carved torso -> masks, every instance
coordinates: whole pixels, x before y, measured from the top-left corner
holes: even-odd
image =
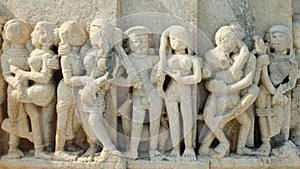
[[[272,54],[271,56],[270,54],[270,64],[268,68],[270,79],[275,87],[276,86],[277,86],[284,82],[284,81],[290,74],[292,66],[292,64],[290,60],[290,56],[288,55],[284,55],[286,56],[276,54]]]
[[[192,74],[192,70],[193,64],[191,60],[188,55],[182,54],[176,55],[169,55],[168,58],[168,68],[172,71],[180,71],[182,75],[183,76],[187,75],[191,75]]]
[[[157,63],[159,59],[157,56],[151,55],[147,55],[143,56],[135,54],[131,54],[130,53],[129,58],[138,72],[141,78],[143,85],[144,86],[140,89],[134,89],[134,95],[145,96],[149,95],[150,92],[155,88],[153,84],[151,83],[150,78],[152,69],[154,65],[155,64]]]

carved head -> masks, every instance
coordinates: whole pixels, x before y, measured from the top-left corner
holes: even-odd
[[[97,62],[98,71],[104,73],[102,72],[107,72],[110,66],[110,59],[107,57],[102,57],[98,59]]]
[[[110,46],[109,42],[110,43],[114,30],[114,29],[113,25],[108,22],[105,21],[100,19],[96,19],[94,20],[93,20],[90,26],[89,36],[90,38],[91,45],[102,49],[106,49],[107,50]]]
[[[281,25],[274,25],[276,26],[272,26],[267,32],[268,35],[266,36],[269,36],[270,45],[271,49],[273,49],[275,53],[282,52],[287,51],[285,50],[291,49],[292,43],[292,35],[291,31],[288,27]]]
[[[297,21],[293,23],[293,33],[294,47],[298,49],[300,49],[300,21]]]
[[[188,48],[189,38],[188,30],[182,26],[176,25],[171,28],[169,33],[170,45],[172,49],[176,51],[180,50],[184,50]]]
[[[97,65],[95,59],[96,58],[92,55],[86,55],[84,58],[83,63],[88,75],[93,71],[95,71]]]
[[[59,54],[66,54],[70,52],[71,46],[76,47],[80,47],[85,43],[87,39],[87,35],[85,29],[83,25],[75,21],[66,21],[68,22],[64,22],[59,29],[59,33],[60,41],[61,41],[59,45]]]
[[[53,45],[57,45],[58,41],[59,41],[57,29],[56,31],[54,24],[45,21],[41,21],[37,23],[32,33],[31,34],[31,40],[33,45],[37,48],[46,47],[50,48]]]
[[[238,50],[238,46],[240,43],[245,37],[245,35],[241,27],[237,24],[232,24],[234,25],[224,26],[223,26],[216,32],[215,37],[215,41],[217,46],[222,48],[223,49],[228,52],[234,52],[237,48]]]
[[[125,36],[127,37],[129,49],[132,52],[136,52],[139,50],[143,50],[143,48],[145,52],[149,52],[148,51],[150,44],[150,38],[151,32],[149,28],[144,26],[136,26],[130,28],[124,32]]]
[[[2,29],[6,21],[3,17],[0,17],[0,45],[1,47],[2,40],[1,36],[2,32]]]
[[[32,29],[30,25],[28,23],[15,19],[13,19],[6,22],[2,35],[3,33],[3,39],[7,42],[5,43],[20,45],[25,46],[26,44],[30,39],[30,34]]]

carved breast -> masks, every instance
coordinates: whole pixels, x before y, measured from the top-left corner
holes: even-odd
[[[168,66],[171,70],[182,71],[180,72],[184,75],[190,74],[191,72],[192,67],[193,65],[191,59],[186,55],[171,55],[168,60]]]
[[[289,57],[290,56],[282,56],[273,54],[272,56],[271,54],[270,60],[271,62],[268,69],[269,69],[270,78],[273,84],[276,86],[282,83],[288,77],[290,73],[291,63]]]

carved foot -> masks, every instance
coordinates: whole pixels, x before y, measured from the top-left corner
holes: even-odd
[[[296,157],[298,154],[298,150],[296,146],[293,142],[289,141],[287,141],[283,144],[285,145],[279,148],[273,149],[272,150],[271,155],[273,155],[280,158],[286,158],[292,156]]]
[[[16,148],[10,148],[8,152],[8,154],[3,156],[2,159],[19,159],[25,156],[24,155],[24,154],[20,149]]]
[[[167,155],[166,159],[169,161],[179,161],[180,159],[180,151],[179,150],[175,150],[173,149],[169,155]]]
[[[128,159],[134,160],[138,159],[138,152],[136,151],[128,151],[122,154],[127,158],[130,158]]]
[[[52,156],[46,152],[41,150],[35,150],[34,157],[40,159],[48,160],[52,160]]]
[[[270,143],[263,143],[258,150],[257,149],[256,155],[265,156],[269,156],[271,151],[271,147]]]
[[[198,153],[202,156],[208,156],[209,152],[213,149],[211,149],[207,146],[203,146],[201,145],[198,151]]]
[[[99,154],[101,155],[96,157],[95,156],[94,161],[99,163],[103,162],[107,160],[111,157],[115,158],[114,159],[113,161],[116,161],[116,159],[121,157],[122,156],[121,152],[120,152],[117,150],[115,150],[111,152],[106,150],[101,150],[103,151]]]
[[[166,157],[166,156],[157,150],[149,150],[149,156],[151,161],[161,161],[165,159]]]
[[[78,156],[74,156],[67,153],[63,151],[58,151],[54,152],[54,154],[53,159],[59,161],[76,161],[77,157]]]
[[[193,148],[185,148],[185,150],[182,156],[183,160],[188,162],[192,161],[196,161],[197,160],[195,152]]]
[[[229,144],[225,143],[220,143],[215,149],[210,151],[208,155],[212,158],[221,159],[225,157],[225,156],[229,154],[229,150],[230,150]]]
[[[94,160],[94,156],[95,154],[98,150],[97,148],[90,146],[92,147],[88,147],[90,148],[80,157],[78,159],[79,162],[90,162]]]
[[[67,143],[66,148],[67,151],[72,152],[76,152],[80,151],[80,149],[71,143]]]
[[[251,156],[256,155],[256,152],[252,149],[245,147],[241,148],[238,148],[236,152],[237,155],[250,155]]]

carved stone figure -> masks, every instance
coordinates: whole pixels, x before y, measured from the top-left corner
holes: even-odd
[[[162,111],[162,101],[160,96],[150,78],[151,76],[152,69],[159,59],[156,55],[155,57],[153,49],[150,48],[150,38],[151,32],[149,28],[142,26],[136,26],[124,31],[128,41],[129,55],[125,56],[137,71],[133,71],[127,70],[128,75],[127,82],[128,86],[133,86],[132,95],[132,101],[133,107],[131,129],[131,137],[130,142],[129,151],[125,153],[125,156],[134,159],[138,159],[138,147],[142,136],[143,126],[145,119],[147,110],[149,113],[149,142],[150,146],[149,151],[149,157],[153,160],[162,154],[158,150],[158,139],[160,124],[160,119]],[[132,81],[130,77],[135,78],[140,78],[139,81],[132,80]],[[123,67],[129,68],[130,64]],[[138,82],[141,83],[137,85]]]
[[[80,87],[76,87],[76,85],[72,83],[71,78],[74,76],[81,76],[85,75],[85,70],[83,66],[83,58],[80,52],[81,48],[87,40],[87,36],[86,32],[84,28],[80,23],[73,21],[68,21],[63,23],[59,29],[59,36],[61,41],[59,44],[58,53],[61,57],[61,66],[63,77],[58,86],[57,93],[57,116],[56,141],[54,159],[58,160],[71,161],[76,159],[76,156],[71,156],[64,151],[65,142],[74,138],[76,129],[78,128],[78,120],[74,117],[75,110],[80,112],[80,100],[78,100],[78,94]]]
[[[297,79],[299,75],[297,63],[295,59],[295,55],[292,46],[292,35],[291,31],[288,27],[281,25],[276,25],[268,29],[266,38],[269,42],[269,52],[265,55],[261,55],[259,59],[261,62],[266,64],[261,68],[260,86],[260,92],[256,102],[256,114],[259,118],[259,125],[261,136],[262,144],[257,152],[260,155],[269,156],[271,151],[271,145],[270,140],[276,135],[280,133],[282,134],[282,141],[287,145],[292,145],[289,141],[290,117],[290,102],[291,100],[290,91],[295,87]],[[282,156],[288,155],[288,151],[278,155],[278,151],[274,151],[274,155]]]
[[[160,89],[164,94],[167,113],[169,118],[170,132],[173,148],[168,157],[169,160],[180,160],[180,143],[181,139],[184,139],[185,149],[182,158],[186,161],[192,161],[197,159],[193,147],[193,127],[196,122],[197,108],[197,100],[196,102],[197,94],[197,88],[196,84],[201,81],[201,59],[188,53],[189,49],[189,42],[190,42],[188,30],[181,26],[175,25],[166,29],[162,34],[160,48],[160,63],[158,70],[157,78],[163,82],[166,75],[170,77],[170,82],[168,83],[165,91],[163,91],[163,83],[159,84]],[[182,119],[182,125],[180,122],[180,115]],[[181,127],[182,129],[182,135],[184,138],[181,137]]]
[[[58,60],[52,58],[55,56],[53,51],[51,51],[52,46],[58,44],[58,35],[54,33],[55,27],[52,23],[42,21],[37,23],[31,35],[32,44],[35,46],[35,50],[31,52],[28,62],[30,67],[30,72],[22,70],[21,68],[11,65],[10,70],[20,82],[17,84],[16,88],[12,93],[12,97],[15,97],[15,99],[22,103],[26,103],[28,110],[36,114],[40,114],[42,120],[36,121],[31,125],[40,125],[39,128],[41,128],[43,139],[44,144],[48,150],[52,150],[54,135],[54,128],[53,124],[55,124],[54,120],[56,99],[56,89],[53,77],[54,70],[58,69]],[[24,81],[28,84],[28,80],[32,80],[33,84],[27,87],[21,82]],[[41,106],[41,112],[39,111]]]
[[[300,122],[299,124],[300,116],[300,109],[299,105],[300,101],[300,80],[298,79],[295,87],[292,91],[291,113],[291,133],[292,139],[298,148],[299,151],[300,149]],[[300,21],[298,20],[297,20],[293,22],[293,36],[295,52],[295,58],[297,62],[298,66],[298,70],[299,70],[300,60]]]
[[[252,83],[255,72],[256,58],[252,55],[251,55],[246,44],[242,41],[245,36],[239,25],[222,26],[216,33],[216,47],[205,54],[205,58],[209,67],[212,71],[212,75],[205,84],[207,89],[211,92],[207,99],[203,112],[203,116],[206,126],[204,127],[202,135],[200,139],[202,141],[199,153],[203,155],[208,155],[214,158],[222,158],[229,153],[230,148],[230,144],[223,131],[224,125],[235,118],[241,124],[238,137],[237,154],[250,154],[252,150],[249,150],[245,147],[251,124],[249,117],[246,111],[249,106],[253,104],[258,94],[258,87]],[[219,142],[218,146],[212,150],[209,148],[216,137]],[[210,131],[204,131],[207,130],[206,125]]]
[[[29,66],[27,60],[31,50],[30,45],[30,34],[32,29],[30,25],[25,22],[15,19],[9,21],[4,25],[3,36],[4,41],[3,46],[3,53],[1,57],[1,63],[3,76],[8,84],[7,95],[7,103],[8,118],[3,121],[2,126],[3,130],[9,133],[10,140],[9,141],[9,149],[8,153],[4,158],[20,158],[24,156],[23,152],[18,148],[20,137],[25,138],[33,142],[34,142],[35,154],[37,155],[42,152],[43,146],[41,129],[40,124],[34,122],[40,122],[39,113],[34,112],[30,111],[30,105],[28,108],[27,104],[22,104],[14,97],[12,95],[13,90],[16,89],[17,85],[21,82],[25,85],[28,85],[28,81],[25,80],[21,81],[17,78],[14,73],[10,71],[10,66],[16,66],[22,69],[22,70],[29,71]],[[27,116],[29,116],[32,125],[30,127],[29,125]],[[32,133],[30,132],[30,128],[32,128]]]
[[[107,30],[103,27],[106,22],[96,19],[91,23],[90,36],[91,43],[92,49],[87,55],[84,59],[84,66],[86,70],[86,76],[75,76],[71,78],[72,84],[78,86],[84,86],[84,88],[79,91],[80,99],[83,104],[82,113],[79,114],[79,117],[84,130],[88,137],[88,141],[91,146],[81,158],[78,159],[81,161],[93,161],[94,155],[98,150],[96,143],[99,144],[99,140],[102,145],[103,145],[103,149],[99,157],[94,158],[96,162],[102,162],[108,159],[109,155],[116,155],[120,156],[122,154],[118,151],[117,151],[108,134],[106,130],[104,125],[106,121],[104,119],[103,114],[108,113],[106,107],[106,95],[111,83],[112,79],[112,74],[113,60],[108,42],[110,41],[112,34],[108,35],[109,31],[111,32],[111,29]],[[103,35],[99,34],[103,31]]]

